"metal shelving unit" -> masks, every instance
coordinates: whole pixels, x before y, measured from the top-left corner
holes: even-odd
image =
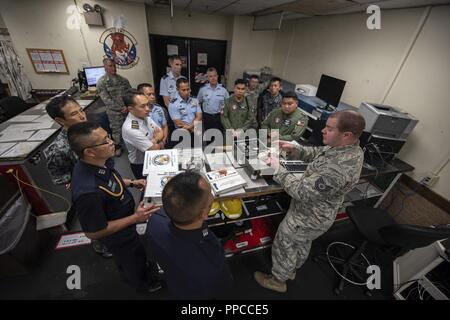
[[[228,224],[232,224],[237,222],[249,220],[266,217],[277,215],[284,214],[285,212],[277,201],[270,203],[273,205],[270,209],[267,204],[255,205],[255,200],[246,200],[243,204],[243,213],[240,218],[236,219],[229,219],[220,211],[213,217],[208,218],[207,221],[208,226],[211,227],[223,225]],[[256,208],[256,212],[255,212],[253,208]]]
[[[240,218],[236,219],[229,219],[220,211],[216,216],[208,218],[207,221],[209,227],[224,226],[222,225],[232,224],[245,221],[284,214],[286,213],[281,206],[276,200],[272,201],[265,201],[259,202],[256,200],[244,200],[243,203],[243,212]],[[266,248],[270,248],[272,245],[272,239],[269,243],[263,243],[259,246],[239,249],[232,252],[228,252],[224,255],[228,258],[235,256],[239,254],[245,254],[262,250]]]
[[[345,196],[345,198],[344,202],[354,202],[371,199],[373,198],[380,197],[383,195],[383,191],[378,188],[377,186],[370,182],[364,179],[361,179],[357,185]]]

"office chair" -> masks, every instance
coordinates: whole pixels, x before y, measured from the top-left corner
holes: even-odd
[[[9,119],[23,112],[29,108],[29,105],[22,99],[16,96],[12,96],[10,97],[2,98],[0,101],[0,107],[3,111],[7,119]]]
[[[394,260],[411,250],[429,245],[436,241],[448,238],[450,237],[450,227],[424,227],[405,224],[398,224],[390,215],[387,211],[381,209],[358,206],[347,207],[347,213],[356,228],[365,239],[361,245],[357,248],[342,242],[333,242],[328,246],[326,254],[313,257],[313,262],[324,261],[328,261],[331,266],[339,276],[340,280],[338,286],[334,288],[334,293],[339,294],[343,291],[344,283],[347,282],[366,287],[366,280],[368,276],[366,270],[369,265],[372,265],[364,254],[364,249],[369,242],[381,247],[385,252],[389,253]],[[370,290],[365,290],[366,295],[371,296]]]

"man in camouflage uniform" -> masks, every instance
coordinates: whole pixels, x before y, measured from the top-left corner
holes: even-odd
[[[255,279],[263,287],[280,292],[287,292],[286,280],[295,278],[296,269],[300,268],[307,259],[311,247],[312,241],[324,233],[330,228],[334,221],[338,210],[343,203],[345,194],[352,190],[359,179],[363,163],[363,152],[359,145],[359,138],[365,127],[364,118],[358,113],[349,109],[332,114],[327,120],[326,127],[322,130],[324,147],[304,147],[294,142],[280,141],[280,149],[289,152],[296,151],[301,160],[310,162],[304,174],[300,177],[296,176],[279,166],[279,160],[275,157],[270,157],[268,163],[277,170],[273,180],[279,183],[292,198],[289,210],[279,227],[272,248],[272,269],[270,274],[255,272]]]
[[[85,113],[74,99],[68,96],[61,96],[53,99],[47,104],[46,109],[48,115],[62,126],[62,128],[60,132],[53,142],[44,150],[44,154],[47,160],[47,168],[52,180],[55,185],[66,185],[70,184],[72,171],[77,159],[75,155],[70,148],[67,137],[67,129],[72,125],[77,123],[86,121],[86,117]]]
[[[259,82],[259,78],[256,74],[252,74],[248,80],[248,86],[246,91],[245,92],[245,96],[253,106],[257,106],[256,105],[258,101],[258,97],[261,92]]]
[[[308,122],[308,118],[298,107],[298,100],[296,94],[293,92],[288,92],[283,96],[281,108],[277,108],[270,113],[261,125],[261,129],[267,129],[268,131],[269,138],[274,138],[269,135],[271,134],[270,130],[278,130],[278,136],[279,140],[284,140],[288,141],[297,140],[301,137],[305,130]]]
[[[263,89],[262,84],[260,84],[259,77],[256,75],[251,75],[249,78],[248,82],[248,86],[245,93],[245,97],[247,98],[249,102],[252,107],[256,107],[258,99],[259,96]]]
[[[62,126],[61,131],[55,139],[43,152],[47,161],[46,165],[52,181],[56,185],[64,185],[69,186],[71,181],[73,168],[78,160],[75,154],[71,149],[68,141],[67,132],[68,128],[75,124],[87,121],[85,113],[74,99],[68,96],[61,96],[53,99],[47,104],[46,109],[48,115]],[[94,239],[92,242],[93,249],[104,258],[111,258],[112,256],[107,247]]]
[[[248,99],[244,96],[246,83],[243,79],[237,79],[235,82],[234,91],[233,95],[225,100],[223,112],[220,119],[225,130],[232,130],[233,136],[238,137],[244,131],[250,128],[256,128],[256,107],[251,105]]]
[[[106,73],[97,81],[97,90],[102,100],[106,107],[106,111],[109,121],[112,133],[112,137],[116,146],[115,156],[120,156],[122,152],[120,145],[121,141],[121,129],[126,116],[126,107],[124,106],[122,98],[129,89],[131,89],[131,85],[127,79],[117,74],[116,64],[113,59],[104,58],[103,62]]]
[[[270,81],[268,89],[262,93],[259,97],[257,105],[257,117],[258,125],[260,126],[262,122],[267,116],[270,112],[277,108],[281,107],[282,98],[283,94],[281,90],[281,79],[274,76]]]

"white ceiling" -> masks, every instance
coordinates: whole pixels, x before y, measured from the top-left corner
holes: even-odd
[[[319,15],[342,14],[363,11],[371,4],[376,4],[382,9],[406,8],[433,5],[450,4],[450,0],[172,0],[175,9],[193,12],[226,15],[262,15],[271,13],[285,11],[284,18],[298,18]],[[152,6],[165,7],[170,7],[171,0],[123,0],[144,3]]]

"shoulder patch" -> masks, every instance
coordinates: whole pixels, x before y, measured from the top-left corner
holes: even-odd
[[[320,192],[323,193],[330,191],[333,188],[327,185],[326,185],[323,179],[323,177],[320,177],[316,180],[315,185],[315,189]]]
[[[173,103],[177,101],[177,98],[174,98],[170,100],[170,103]]]
[[[161,78],[164,79],[168,78],[168,74],[166,74]]]

